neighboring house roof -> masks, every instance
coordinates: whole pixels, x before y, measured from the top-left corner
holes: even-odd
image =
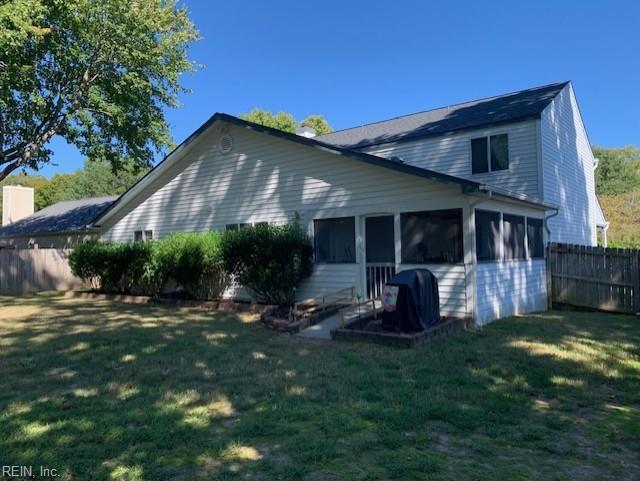
[[[314,148],[330,153],[350,158],[361,162],[443,183],[457,185],[466,193],[475,192],[489,192],[502,197],[540,207],[553,209],[557,206],[523,194],[514,193],[474,181],[411,165],[398,161],[329,144],[313,138],[309,138],[257,124],[223,113],[216,113],[168,155],[157,165],[112,204],[94,218],[90,224],[98,226],[125,204],[133,200],[136,195],[165,170],[179,160],[186,149],[214,124],[219,121],[228,123],[257,132]]]
[[[86,230],[90,221],[115,201],[118,196],[110,196],[60,202],[47,207],[27,217],[0,228],[0,237],[21,237],[39,234],[53,234]]]
[[[538,117],[541,113],[569,82],[567,81],[488,98],[458,104],[407,115],[343,130],[316,137],[316,140],[349,149],[358,149],[379,144],[430,136],[440,135],[450,132]]]

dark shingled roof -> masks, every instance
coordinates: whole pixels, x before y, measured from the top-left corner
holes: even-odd
[[[110,196],[60,202],[47,207],[27,217],[0,228],[0,237],[19,237],[40,234],[51,234],[84,230],[97,215],[112,204],[119,197],[115,196]]]
[[[569,82],[561,82],[502,95],[407,115],[387,120],[347,129],[316,137],[316,140],[348,149],[359,149],[369,146],[421,137],[440,135],[449,132],[538,117],[554,98]]]

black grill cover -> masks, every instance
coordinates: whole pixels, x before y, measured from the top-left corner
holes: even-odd
[[[420,331],[440,321],[438,284],[435,276],[428,269],[413,269],[400,272],[390,279],[386,284],[390,289],[385,288],[383,296],[382,328],[388,330],[398,330],[404,332],[413,332]],[[397,287],[397,295],[394,309],[392,303],[394,291]]]

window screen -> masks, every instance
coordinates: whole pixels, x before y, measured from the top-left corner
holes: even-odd
[[[144,233],[144,238],[146,241],[150,241],[153,240],[153,231],[151,230],[145,230]]]
[[[486,137],[471,139],[472,159],[472,174],[483,173],[488,172],[488,162],[487,141]]]
[[[498,135],[490,136],[491,165],[491,171],[506,170],[509,168],[508,148],[508,138],[507,134],[502,134]]]
[[[406,264],[441,263],[457,263],[463,261],[462,209],[451,209],[443,210],[405,213],[401,214],[402,262]]]
[[[503,215],[504,255],[504,259],[525,259],[525,226],[524,217],[505,214]]]
[[[390,263],[395,262],[394,216],[380,216],[378,217],[370,217],[366,218],[365,225],[366,261],[373,263]]]
[[[238,229],[238,224],[226,224],[225,229],[227,231],[237,231]]]
[[[480,210],[475,210],[475,217],[476,245],[476,256],[478,261],[489,260],[496,260],[500,258],[500,213]]]
[[[527,232],[529,256],[533,258],[544,258],[544,253],[543,228],[543,223],[542,219],[527,218]]]
[[[143,239],[143,233],[140,229],[140,231],[135,231],[134,234],[134,241],[137,242],[141,242]]]
[[[322,263],[355,263],[355,222],[354,217],[314,220],[315,261]]]

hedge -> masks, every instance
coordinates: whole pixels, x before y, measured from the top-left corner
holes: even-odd
[[[177,233],[166,239],[147,242],[127,243],[89,242],[78,245],[70,256],[70,265],[73,273],[91,284],[94,289],[110,293],[139,294],[160,296],[171,287],[198,299],[213,299],[221,297],[231,278],[253,293],[258,300],[279,305],[288,305],[293,302],[296,288],[302,280],[312,274],[312,245],[308,237],[297,224],[283,226],[261,225],[222,234],[217,232],[197,233]]]
[[[165,240],[131,243],[90,242],[79,244],[70,255],[69,261],[72,272],[89,283],[94,289],[109,293],[138,294],[158,296],[172,283],[178,288],[188,293],[190,297],[198,299],[210,299],[220,297],[227,285],[227,276],[225,272],[220,247],[221,235],[215,231],[202,234],[175,234]]]
[[[262,224],[257,226],[224,233],[222,243],[222,254],[227,272],[231,274],[238,283],[249,290],[260,300],[281,306],[293,304],[296,289],[301,281],[312,274],[312,257],[313,249],[310,239],[297,223],[281,226]]]

